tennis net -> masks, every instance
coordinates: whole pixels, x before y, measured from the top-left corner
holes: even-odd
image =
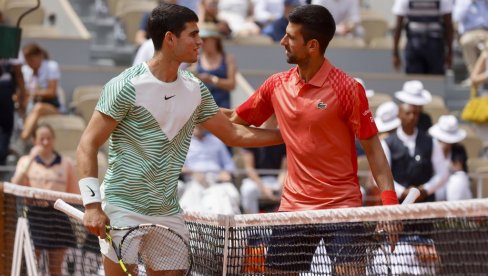
[[[401,206],[371,207],[328,210],[248,215],[208,215],[193,213],[184,214],[190,233],[190,243],[194,261],[191,275],[263,275],[265,270],[269,275],[286,275],[292,271],[304,275],[335,275],[334,271],[344,269],[346,275],[356,274],[363,275],[485,275],[488,271],[488,198],[465,201],[428,203]],[[80,208],[80,196],[37,189],[4,183],[1,203],[2,223],[3,264],[0,271],[1,276],[11,274],[12,264],[20,267],[20,272],[28,271],[28,265],[24,258],[14,254],[15,242],[19,240],[18,222],[26,218],[32,245],[40,254],[35,260],[35,270],[49,271],[49,246],[66,248],[60,267],[63,275],[103,275],[103,271],[97,238],[87,233],[81,224],[53,213],[47,214],[46,210],[58,197]],[[387,230],[402,229],[398,233],[400,238],[393,254],[384,236],[376,234],[378,225]],[[38,238],[47,232],[56,234]],[[22,251],[31,250],[35,249],[24,246]],[[393,225],[402,228],[388,228]]]

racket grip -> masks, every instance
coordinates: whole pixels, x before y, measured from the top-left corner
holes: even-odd
[[[402,203],[402,205],[406,204],[410,204],[415,202],[415,200],[420,196],[420,192],[417,188],[411,187],[413,188],[410,188],[409,192]]]
[[[75,208],[61,199],[58,199],[55,201],[54,208],[79,221],[82,222],[83,220],[84,213],[81,211]]]

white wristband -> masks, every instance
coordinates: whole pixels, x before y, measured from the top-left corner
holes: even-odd
[[[79,186],[84,207],[85,206],[92,203],[94,203],[101,202],[101,198],[100,187],[98,179],[94,177],[87,177],[79,180]]]

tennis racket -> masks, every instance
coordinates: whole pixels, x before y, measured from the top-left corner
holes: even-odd
[[[171,270],[179,270],[184,271],[184,275],[190,275],[191,268],[193,263],[189,244],[184,240],[182,236],[170,228],[163,225],[155,224],[141,224],[134,227],[121,227],[107,226],[106,240],[111,244],[117,256],[120,265],[123,271],[128,275],[146,275],[156,271]],[[61,199],[57,199],[54,205],[54,208],[81,222],[83,221],[84,213],[65,202]],[[116,244],[109,233],[111,231],[126,231],[119,244]]]

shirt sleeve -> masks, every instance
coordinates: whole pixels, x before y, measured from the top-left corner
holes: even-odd
[[[99,100],[96,107],[96,110],[106,115],[111,117],[119,123],[126,115],[132,107],[135,100],[135,96],[133,92],[134,89],[129,89],[129,83],[121,80],[118,77],[113,79],[108,83],[104,86]]]
[[[279,84],[279,77],[275,75],[269,78],[254,92],[252,96],[237,108],[236,111],[239,117],[248,123],[255,126],[259,126],[267,120],[274,112],[271,97],[275,87]]]
[[[47,74],[48,81],[51,80],[59,80],[61,76],[61,75],[58,63],[54,61],[49,61],[48,66]]]
[[[378,133],[378,131],[372,113],[369,109],[368,101],[363,86],[356,82],[354,85],[355,93],[351,93],[349,101],[353,102],[348,114],[346,114],[350,127],[354,132],[356,136],[361,140],[367,139]]]
[[[199,124],[206,121],[217,113],[219,109],[213,97],[208,89],[201,80],[200,83],[201,98],[202,98],[201,102],[197,109],[197,115],[196,124]]]
[[[405,16],[408,9],[408,0],[395,0],[395,1],[392,8],[392,13],[397,16]]]
[[[430,195],[436,192],[437,190],[445,185],[448,179],[449,175],[448,168],[442,164],[444,164],[443,160],[443,152],[441,147],[437,140],[433,139],[433,146],[431,160],[433,166],[434,174],[429,181],[424,184],[423,186],[427,193]]]

